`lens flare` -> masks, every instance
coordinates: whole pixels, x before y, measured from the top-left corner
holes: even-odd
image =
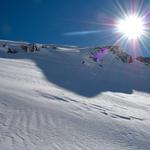
[[[139,16],[130,15],[132,16],[128,16],[124,19],[119,20],[117,26],[118,32],[122,34],[123,34],[123,36],[128,38],[130,40],[136,40],[142,38],[142,35],[143,37],[146,33],[145,34],[145,29],[144,24],[145,24],[143,19],[141,18],[143,17],[137,17]]]

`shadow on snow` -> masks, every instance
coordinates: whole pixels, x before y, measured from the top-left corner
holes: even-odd
[[[139,91],[144,92],[150,93],[150,75],[149,71],[149,76],[143,77],[142,76],[138,77],[137,73],[134,75],[129,73],[133,71],[131,70],[116,71],[112,71],[112,69],[105,69],[105,65],[103,69],[97,67],[97,69],[92,69],[94,68],[84,65],[86,64],[81,64],[82,58],[80,53],[74,53],[70,54],[69,52],[52,51],[52,53],[48,52],[49,57],[43,54],[35,53],[22,53],[14,54],[0,53],[0,57],[2,58],[13,59],[29,59],[33,60],[42,71],[44,75],[45,75],[49,82],[56,84],[56,85],[85,97],[93,97],[102,92],[110,91],[114,92],[118,92],[130,94],[135,90]],[[96,71],[94,73],[94,70],[98,70]],[[126,72],[125,74],[123,73]],[[148,68],[149,69],[149,65]]]

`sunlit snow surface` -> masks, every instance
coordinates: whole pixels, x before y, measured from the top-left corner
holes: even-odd
[[[56,50],[48,49],[40,49],[40,52],[30,53],[7,54],[3,48],[1,48],[0,55],[0,150],[138,150],[150,150],[150,89],[148,81],[150,81],[150,67],[138,62],[131,64],[125,64],[108,54],[104,59],[102,63],[103,67],[99,67],[97,63],[88,60],[87,53],[90,49],[86,48],[63,46],[58,46]],[[130,84],[131,80],[136,81],[134,85]],[[17,47],[19,43],[13,42],[13,45]],[[82,60],[85,60],[85,64],[81,64]],[[119,88],[114,86],[115,82]],[[94,87],[99,85],[100,88]]]

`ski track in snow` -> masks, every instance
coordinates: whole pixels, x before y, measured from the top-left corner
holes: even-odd
[[[0,150],[77,150],[150,150],[150,115],[149,117],[150,110],[150,93],[135,91],[131,94],[109,92],[104,92],[94,97],[90,98],[84,97],[70,91],[62,88],[48,81],[40,68],[39,69],[35,62],[29,59],[18,59],[0,58]],[[52,52],[58,54],[55,61],[55,55],[46,56],[51,58],[53,63],[59,63],[77,68],[79,66],[73,62],[67,64],[63,62],[63,58],[61,58],[61,53],[66,53],[71,56],[77,55],[69,51],[73,51],[74,48],[59,47],[58,52]],[[39,58],[43,61],[45,56],[44,54],[40,54]],[[103,69],[102,74],[107,73],[107,68]],[[111,67],[112,64],[108,63],[104,65]],[[75,49],[75,52],[80,52],[79,50]],[[145,77],[144,72],[141,76]],[[59,53],[59,48],[61,52]]]

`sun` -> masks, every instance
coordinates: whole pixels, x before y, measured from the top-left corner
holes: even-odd
[[[135,15],[129,15],[131,16],[127,16],[123,19],[120,19],[117,23],[117,32],[118,32],[130,40],[134,40],[141,39],[143,35],[144,37],[145,33],[145,25],[144,27],[145,22],[144,22],[143,18]]]

